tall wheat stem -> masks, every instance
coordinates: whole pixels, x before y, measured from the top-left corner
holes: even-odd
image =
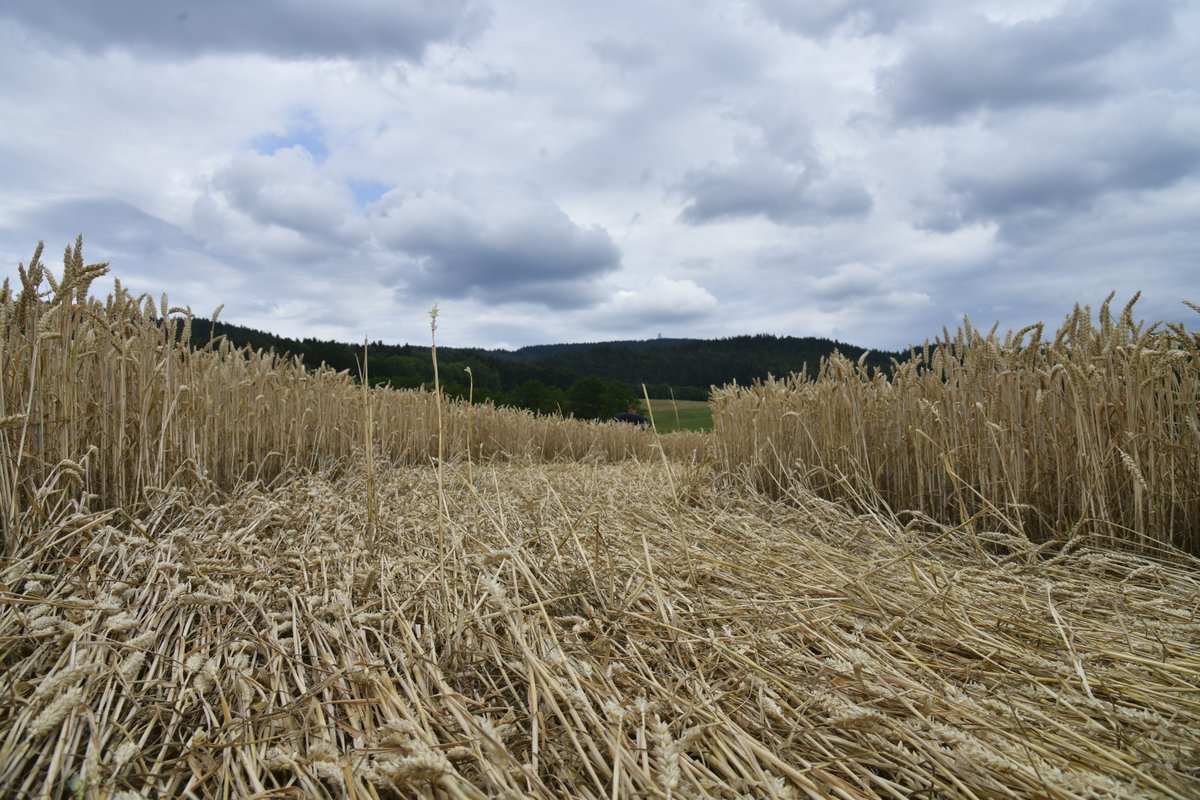
[[[377,503],[375,473],[373,453],[373,406],[369,384],[368,341],[364,336],[364,343],[361,381],[364,406],[364,445],[366,464],[367,522],[367,537],[373,544],[377,544]]]
[[[443,587],[446,591],[446,599],[448,600],[448,589],[446,585],[445,568],[447,553],[446,546],[445,527],[449,514],[444,481],[445,441],[443,411],[443,403],[437,359],[436,338],[438,308],[436,303],[429,312],[431,323],[431,355],[434,378],[434,387],[437,429],[438,452],[436,470],[440,510],[438,528],[439,557],[441,561]]]

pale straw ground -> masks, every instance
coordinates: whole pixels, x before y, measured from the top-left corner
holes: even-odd
[[[447,467],[442,484],[430,467],[378,468],[379,517],[369,537],[364,468],[300,477],[272,489],[245,486],[222,498],[164,491],[157,506],[131,520],[122,511],[84,514],[47,526],[0,570],[0,795],[7,797],[763,797],[1174,797],[1200,796],[1200,570],[1181,557],[1172,565],[1104,551],[986,547],[959,531],[912,524],[908,530],[797,492],[777,503],[731,487],[702,467],[651,460],[616,464],[574,463]]]

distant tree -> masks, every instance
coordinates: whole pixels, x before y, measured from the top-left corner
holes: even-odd
[[[576,417],[580,419],[598,419],[610,415],[605,412],[610,410],[611,399],[608,393],[608,387],[600,378],[593,376],[586,376],[575,381],[567,391],[568,410]]]
[[[541,414],[556,413],[562,401],[561,391],[547,386],[537,379],[531,379],[525,381],[511,393],[507,397],[507,404],[531,410]]]

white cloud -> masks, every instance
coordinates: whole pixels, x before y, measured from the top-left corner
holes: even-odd
[[[822,307],[836,309],[852,307],[862,308],[899,307],[912,304],[927,305],[930,299],[927,293],[901,288],[885,270],[858,263],[840,264],[830,273],[819,276],[811,281],[810,293]]]
[[[220,194],[231,210],[244,214],[260,225],[287,228],[314,242],[346,242],[366,236],[365,226],[355,218],[354,198],[347,185],[317,170],[310,153],[298,146],[277,150],[270,155],[246,154],[235,157],[228,166],[218,170],[212,181],[213,190]]]
[[[609,329],[630,328],[641,331],[656,327],[670,326],[672,330],[677,330],[676,325],[692,322],[714,313],[718,307],[718,301],[711,293],[690,279],[675,279],[657,274],[637,289],[622,289],[615,292],[610,301],[600,308],[597,317]]]
[[[336,6],[297,0],[169,5],[9,2],[0,9],[0,115],[0,271],[10,276],[40,238],[52,253],[83,232],[87,257],[110,259],[116,276],[204,310],[226,302],[225,318],[293,335],[425,341],[428,304],[438,298],[447,342],[487,346],[655,334],[721,336],[752,332],[831,336],[873,347],[896,347],[937,332],[961,309],[981,324],[1057,320],[1074,304],[1144,289],[1143,313],[1176,316],[1179,297],[1200,298],[1195,219],[1200,216],[1200,105],[1194,90],[1200,7],[1192,2],[867,0],[611,3],[356,1]]]

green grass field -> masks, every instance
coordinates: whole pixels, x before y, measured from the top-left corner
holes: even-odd
[[[699,431],[708,432],[712,430],[713,424],[711,406],[705,401],[691,401],[651,398],[653,416],[657,430],[662,433],[678,431]],[[644,407],[644,400],[639,403],[639,407]]]

